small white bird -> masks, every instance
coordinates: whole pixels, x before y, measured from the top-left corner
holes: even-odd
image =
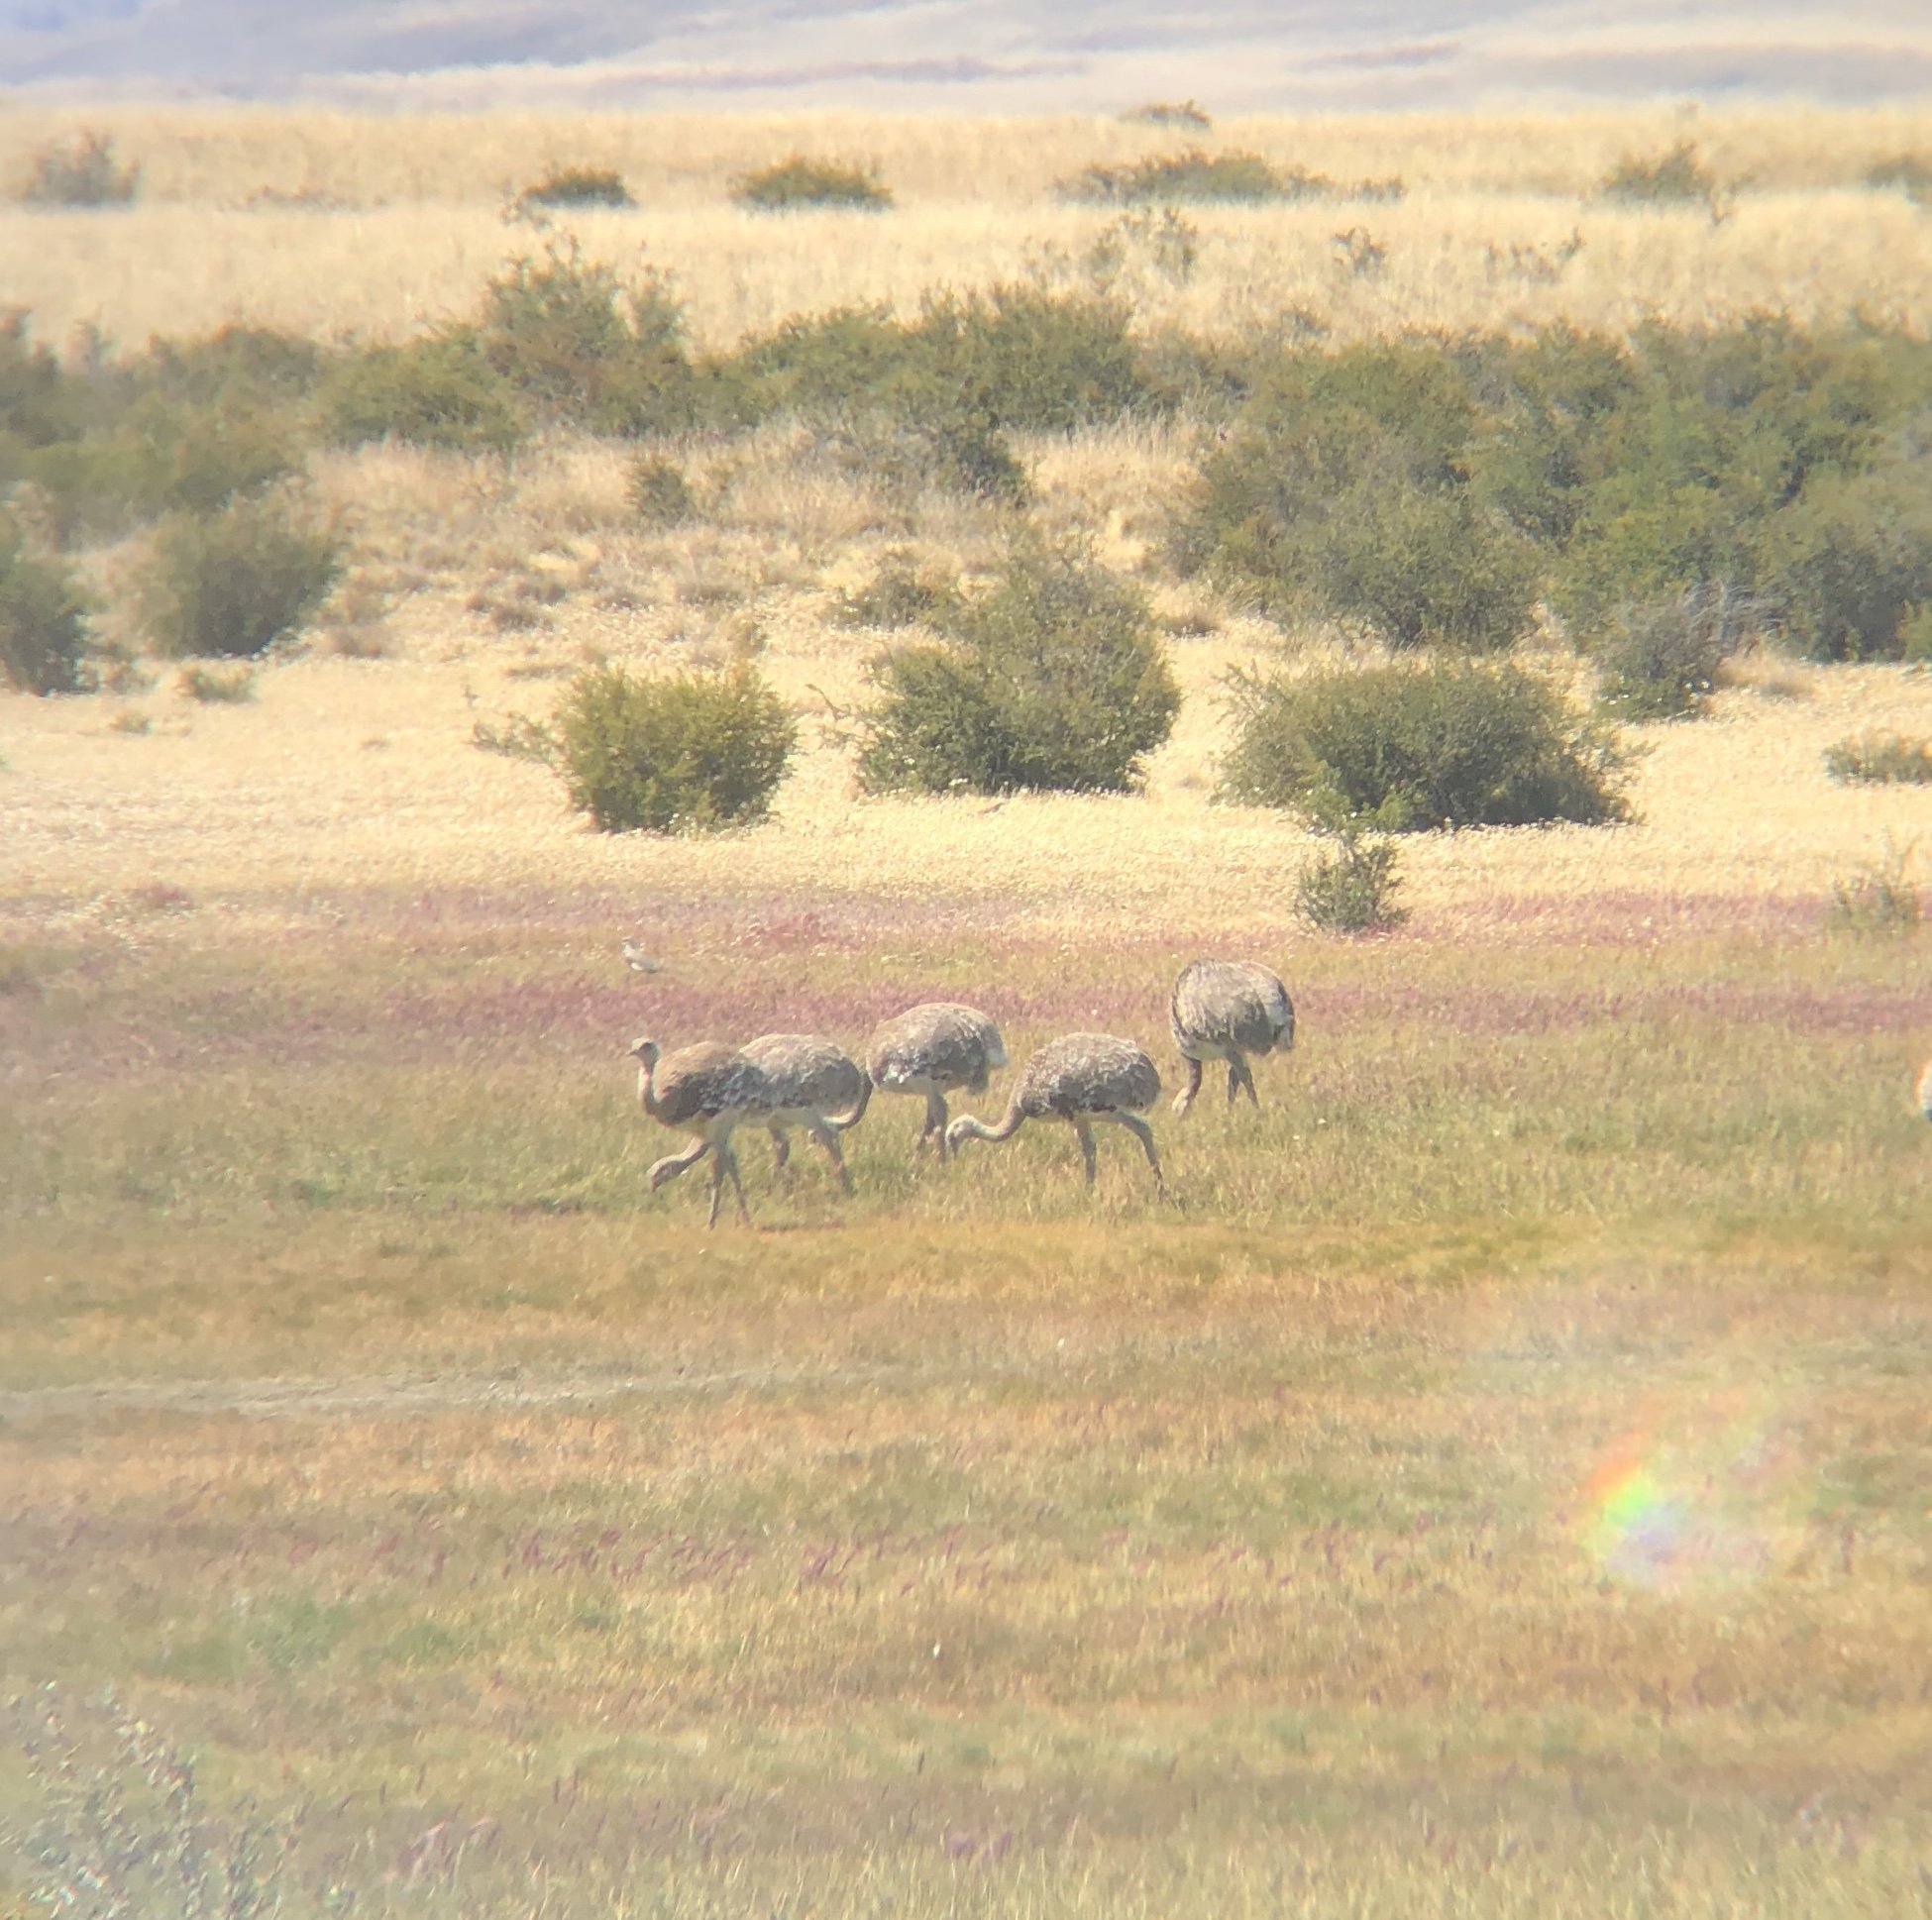
[[[1928,1060],[1918,1083],[1917,1096],[1920,1108],[1928,1121],[1932,1121],[1932,1060]]]
[[[648,975],[663,972],[663,963],[647,952],[636,939],[627,937],[621,943],[622,955],[631,971]]]

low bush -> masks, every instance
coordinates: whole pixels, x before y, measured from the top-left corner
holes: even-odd
[[[243,668],[226,672],[194,665],[182,669],[176,680],[177,690],[182,696],[201,704],[237,704],[253,701],[257,690],[253,669]]]
[[[487,363],[472,329],[452,329],[403,344],[371,348],[344,363],[324,383],[317,402],[323,432],[341,444],[353,446],[385,439],[455,452],[507,453],[522,443],[529,431],[514,384]]]
[[[1901,154],[1874,163],[1864,175],[1864,183],[1878,189],[1899,188],[1916,204],[1932,203],[1932,160],[1918,154]]]
[[[1400,888],[1398,848],[1387,834],[1367,832],[1352,823],[1342,823],[1325,835],[1326,845],[1302,863],[1297,874],[1294,901],[1295,915],[1313,930],[1350,934],[1389,931],[1409,917],[1395,900]]]
[[[1831,901],[1827,910],[1827,925],[1835,931],[1859,935],[1896,935],[1915,931],[1922,916],[1922,899],[1910,873],[1914,844],[1900,845],[1887,833],[1881,853],[1833,883]]]
[[[1700,160],[1695,144],[1687,139],[1678,142],[1664,154],[1648,158],[1627,154],[1603,176],[1598,189],[1603,198],[1632,205],[1709,204],[1719,185],[1715,174]]]
[[[627,498],[640,523],[656,529],[676,525],[693,517],[697,499],[681,467],[659,456],[641,455],[632,463],[627,480]]]
[[[1141,595],[1084,556],[1026,541],[1015,548],[992,591],[944,612],[945,643],[893,648],[872,664],[883,697],[867,717],[859,780],[869,791],[1126,791],[1137,783],[1144,756],[1168,738],[1180,695]]]
[[[892,191],[878,178],[877,171],[797,155],[739,178],[732,184],[731,197],[740,204],[761,211],[789,211],[806,207],[825,207],[882,210],[893,204]]]
[[[1182,154],[1158,156],[1121,166],[1092,165],[1060,188],[1066,198],[1105,203],[1212,201],[1258,202],[1299,201],[1332,196],[1338,190],[1332,179],[1294,167],[1278,168],[1251,151],[1231,151],[1212,156],[1198,148]]]
[[[137,599],[144,627],[156,652],[166,658],[257,656],[275,641],[298,630],[331,587],[341,568],[341,545],[333,532],[300,522],[283,500],[238,500],[212,516],[175,515],[161,523],[137,585]]]
[[[555,167],[541,180],[523,189],[518,198],[519,202],[541,206],[598,206],[610,208],[629,208],[636,204],[621,174],[612,169],[584,166]]]
[[[796,742],[798,725],[792,712],[747,664],[722,674],[640,681],[607,666],[583,675],[571,687],[552,725],[558,761],[572,803],[603,831],[710,831],[765,818]]]
[[[1887,732],[1876,732],[1847,737],[1828,747],[1824,756],[1828,777],[1843,784],[1932,784],[1932,740]]]
[[[127,205],[137,196],[142,168],[137,164],[120,165],[110,137],[89,131],[70,144],[46,147],[37,156],[19,197],[29,205],[71,207],[99,207]]]
[[[73,572],[57,561],[29,552],[18,530],[0,522],[0,675],[17,691],[42,695],[79,692],[85,684],[84,664],[87,656],[86,598]]]
[[[1321,817],[1369,818],[1392,829],[1614,821],[1628,816],[1621,789],[1626,762],[1607,733],[1575,710],[1550,683],[1516,665],[1450,659],[1318,672],[1293,678],[1238,677],[1234,684],[1237,723],[1234,748],[1224,768],[1224,791],[1238,801],[1295,808]]]
[[[1704,708],[1714,689],[1720,664],[1738,650],[1747,634],[1746,602],[1726,587],[1714,586],[1621,608],[1590,649],[1601,674],[1600,698],[1606,707],[1631,720],[1662,720],[1693,715]]]
[[[872,580],[863,587],[840,596],[830,610],[829,619],[838,626],[896,629],[917,624],[939,626],[958,610],[959,594],[952,581],[918,565],[912,554],[899,550],[886,554]]]
[[[1206,132],[1212,125],[1211,116],[1190,98],[1181,102],[1150,102],[1123,112],[1120,117],[1125,123],[1163,127],[1183,127]]]

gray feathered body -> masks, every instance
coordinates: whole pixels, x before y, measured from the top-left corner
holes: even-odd
[[[811,1034],[769,1034],[753,1040],[740,1050],[743,1057],[763,1072],[769,1085],[772,1105],[764,1122],[777,1128],[789,1124],[809,1125],[816,1121],[840,1130],[855,1125],[866,1110],[872,1089],[870,1081],[853,1060],[831,1039]]]
[[[959,1004],[933,1003],[915,1007],[878,1026],[867,1046],[867,1066],[872,1082],[884,1092],[930,1095],[964,1088],[978,1093],[986,1088],[991,1073],[1007,1066],[1008,1058],[997,1024],[976,1010]]]
[[[670,1128],[708,1134],[718,1120],[768,1112],[771,1105],[771,1089],[763,1071],[743,1053],[722,1043],[702,1042],[662,1055],[651,1041],[639,1041],[631,1050],[640,1060],[639,1093],[646,1112]]]
[[[1185,967],[1174,984],[1169,1010],[1171,1035],[1184,1058],[1199,1061],[1231,1058],[1234,1053],[1263,1055],[1273,1051],[1287,1052],[1294,1043],[1295,1014],[1286,987],[1278,975],[1256,963],[1202,959]]]
[[[1098,1033],[1074,1033],[1048,1043],[1028,1060],[1010,1103],[1009,1114],[1030,1119],[1145,1113],[1156,1104],[1161,1096],[1161,1080],[1151,1057],[1135,1043]]]

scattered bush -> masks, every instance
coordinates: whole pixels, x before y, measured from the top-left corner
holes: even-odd
[[[559,764],[562,749],[554,728],[523,714],[512,714],[500,725],[479,718],[473,726],[472,744],[482,750],[554,767]]]
[[[625,289],[610,267],[586,261],[575,239],[550,243],[541,259],[516,259],[488,285],[477,348],[491,371],[511,383],[540,418],[596,432],[630,434],[677,431],[692,424],[698,405],[698,380],[685,351],[683,311],[664,276],[648,270],[636,286]]]
[[[1605,706],[1632,720],[1660,720],[1687,716],[1703,710],[1715,686],[1719,666],[1742,645],[1746,632],[1746,608],[1742,597],[1723,587],[1713,586],[1623,607],[1591,648],[1602,676],[1600,696]]]
[[[1355,278],[1371,278],[1379,275],[1386,264],[1388,250],[1363,227],[1357,226],[1332,235],[1332,256],[1336,267]]]
[[[1694,143],[1685,138],[1663,155],[1649,158],[1626,154],[1600,182],[1599,191],[1604,198],[1632,205],[1655,206],[1688,203],[1710,204],[1718,190],[1718,179],[1700,160]]]
[[[255,675],[252,669],[244,668],[224,673],[218,670],[191,665],[182,670],[176,681],[177,690],[182,696],[204,704],[224,704],[245,703],[254,699],[256,690]]]
[[[1207,201],[1258,202],[1292,202],[1332,196],[1337,190],[1332,179],[1294,167],[1278,168],[1252,152],[1231,151],[1212,157],[1197,148],[1181,155],[1158,156],[1121,166],[1092,165],[1060,189],[1068,199],[1107,203]]]
[[[1844,784],[1932,784],[1932,740],[1879,732],[1848,737],[1831,745],[1824,754],[1828,777]]]
[[[1912,842],[1901,846],[1887,833],[1881,855],[1861,865],[1849,876],[1834,882],[1826,922],[1833,930],[1860,935],[1890,935],[1913,932],[1921,918],[1921,899],[1916,885],[1908,875],[1914,846]]]
[[[72,144],[43,148],[19,196],[26,204],[67,207],[97,207],[127,205],[137,196],[142,168],[137,164],[121,165],[116,161],[112,139],[89,131]]]
[[[255,657],[279,638],[298,630],[332,586],[341,566],[340,544],[333,533],[299,523],[282,500],[239,500],[209,518],[175,515],[159,526],[136,591],[143,621],[156,652],[164,657]]]
[[[636,516],[645,526],[661,528],[679,524],[694,515],[696,498],[682,469],[661,457],[643,454],[632,463],[627,483],[627,497]]]
[[[992,592],[946,612],[946,644],[894,648],[872,664],[884,697],[870,715],[859,765],[861,783],[870,791],[1127,791],[1138,781],[1142,758],[1168,738],[1180,697],[1141,595],[1082,555],[1025,543],[1016,547]]]
[[[600,206],[610,208],[629,208],[636,204],[622,176],[612,169],[584,166],[555,167],[540,181],[523,189],[517,200],[522,203],[541,206]]]
[[[1932,161],[1917,154],[1905,154],[1873,163],[1864,176],[1866,185],[1880,189],[1899,188],[1914,204],[1924,205],[1932,202]]]
[[[911,554],[901,550],[887,554],[874,577],[865,587],[841,596],[829,611],[832,622],[838,626],[895,629],[917,624],[941,626],[959,609],[959,594],[952,581],[920,568]]]
[[[610,667],[581,675],[564,698],[553,727],[571,803],[603,831],[709,831],[765,818],[797,739],[796,719],[752,668],[742,663],[724,674],[640,681]]]
[[[1359,823],[1343,818],[1324,830],[1326,846],[1303,862],[1297,873],[1294,906],[1297,916],[1313,930],[1349,934],[1388,931],[1407,920],[1407,911],[1395,903],[1400,886],[1398,849],[1388,834],[1365,831]]]
[[[28,552],[17,529],[0,522],[0,672],[11,686],[22,692],[42,695],[79,692],[84,684],[83,667],[87,651],[86,599],[73,573],[58,562]]]
[[[734,181],[730,194],[739,204],[762,211],[789,211],[804,207],[833,207],[881,210],[893,204],[893,193],[879,180],[876,168],[864,169],[796,155]]]
[[[324,384],[317,406],[324,431],[339,443],[353,446],[385,439],[456,452],[508,453],[526,438],[528,430],[514,385],[483,359],[474,330],[452,329],[401,345],[371,348],[344,364]]]
[[[1124,112],[1120,117],[1125,123],[1163,127],[1184,127],[1206,132],[1212,125],[1211,116],[1190,98],[1180,103],[1150,102]]]
[[[1628,816],[1620,788],[1625,762],[1607,734],[1573,710],[1551,684],[1513,664],[1436,660],[1363,670],[1339,669],[1288,679],[1235,679],[1236,739],[1224,773],[1224,789],[1235,800],[1373,821],[1392,829],[1610,821]]]

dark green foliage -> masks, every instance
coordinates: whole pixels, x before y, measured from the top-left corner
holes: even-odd
[[[518,259],[488,284],[476,348],[491,371],[514,386],[524,404],[541,420],[605,433],[635,434],[676,431],[692,424],[700,402],[697,377],[684,347],[684,315],[665,278],[652,271],[627,290],[610,267],[585,260],[575,239],[551,244],[540,259]]]
[[[1713,692],[1719,667],[1746,639],[1748,609],[1736,594],[1717,585],[1620,608],[1591,648],[1603,677],[1600,696],[1606,708],[1633,720],[1659,720],[1690,716],[1702,710]]]
[[[137,590],[143,622],[156,652],[169,658],[203,656],[252,657],[298,629],[331,587],[341,568],[340,544],[331,532],[302,524],[280,499],[236,500],[212,516],[173,515],[159,527]]]
[[[55,560],[35,555],[26,548],[17,529],[0,521],[0,673],[9,685],[22,692],[42,695],[81,691],[87,646],[86,599],[73,574]]]
[[[696,500],[682,468],[658,456],[642,455],[633,462],[627,481],[627,496],[640,522],[651,527],[668,527],[689,519],[695,511]]]
[[[953,582],[920,569],[911,554],[899,549],[886,555],[873,579],[865,587],[840,597],[831,610],[830,617],[837,626],[897,629],[915,624],[942,626],[959,608],[959,593]]]
[[[1923,455],[1887,461],[1861,474],[1817,476],[1798,498],[1769,519],[1761,535],[1757,585],[1769,618],[1792,648],[1818,661],[1895,659],[1903,653],[1905,624],[1921,607],[1932,603],[1932,474]]]
[[[1551,684],[1514,664],[1447,659],[1360,670],[1339,669],[1293,678],[1236,680],[1236,740],[1225,770],[1224,785],[1231,798],[1410,830],[1445,826],[1515,825],[1561,820],[1590,823],[1626,817],[1621,783],[1624,762],[1607,735],[1574,710]]]
[[[1700,161],[1694,142],[1681,140],[1664,154],[1650,158],[1626,154],[1599,184],[1603,197],[1628,204],[1652,206],[1690,203],[1708,204],[1719,186],[1715,175]]]
[[[1366,832],[1358,825],[1344,820],[1326,832],[1326,845],[1303,862],[1297,873],[1294,901],[1296,915],[1313,930],[1350,934],[1388,931],[1404,922],[1409,915],[1395,901],[1400,888],[1398,848],[1386,834]]]
[[[120,165],[115,157],[112,138],[93,132],[82,134],[72,145],[51,146],[41,151],[20,195],[29,205],[71,207],[123,206],[133,201],[139,188],[141,168],[138,164]]]
[[[892,205],[893,194],[879,179],[876,171],[796,155],[736,180],[732,188],[732,198],[742,205],[762,211],[788,211],[807,207],[826,207],[881,210]]]
[[[612,208],[630,208],[636,204],[622,176],[613,169],[583,166],[555,167],[540,181],[524,189],[518,197],[522,202],[544,206],[598,206]]]
[[[1206,201],[1263,202],[1304,200],[1330,196],[1337,190],[1332,180],[1296,167],[1278,168],[1252,152],[1232,151],[1212,156],[1198,149],[1183,154],[1159,156],[1122,166],[1092,165],[1061,189],[1070,198],[1108,203]]]
[[[568,692],[553,724],[559,763],[572,803],[603,831],[709,831],[765,818],[796,742],[797,724],[791,711],[748,665],[722,674],[637,681],[616,668],[602,668],[580,676]]]
[[[1843,784],[1932,784],[1932,740],[1882,732],[1852,736],[1834,743],[1824,754],[1828,777]]]
[[[1177,689],[1139,593],[1081,555],[1027,543],[1015,548],[994,590],[943,614],[948,640],[940,646],[901,646],[879,657],[872,671],[884,696],[869,717],[859,765],[861,782],[869,791],[1126,791],[1138,781],[1142,758],[1166,739],[1180,704]]]
[[[400,345],[373,347],[343,364],[324,383],[317,406],[323,429],[335,441],[352,446],[384,439],[459,452],[508,453],[525,439],[529,430],[514,383],[496,371],[483,355],[474,329],[450,329]]]

